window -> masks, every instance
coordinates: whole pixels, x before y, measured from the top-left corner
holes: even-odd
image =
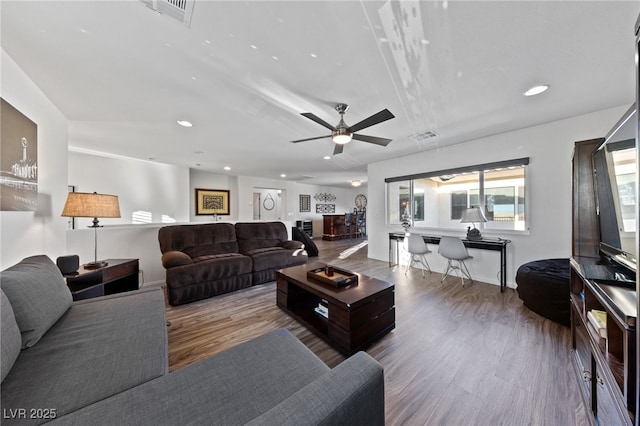
[[[463,229],[469,225],[460,223],[461,215],[467,208],[479,206],[483,209],[488,222],[475,226],[486,229],[513,230],[526,230],[525,211],[525,170],[528,163],[528,158],[507,161],[387,179],[387,219],[389,224],[401,224],[404,216],[416,227],[426,227],[448,229]]]

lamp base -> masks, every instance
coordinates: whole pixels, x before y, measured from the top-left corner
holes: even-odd
[[[482,238],[480,231],[476,228],[475,227],[473,228],[469,228],[467,233],[467,237],[465,237],[469,240],[481,240]]]
[[[98,269],[103,267],[108,266],[108,262],[104,261],[98,261],[94,262],[91,262],[83,265],[83,268],[89,270]]]

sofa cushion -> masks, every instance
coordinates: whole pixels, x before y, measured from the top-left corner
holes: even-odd
[[[72,296],[60,271],[54,262],[45,255],[27,257],[17,264],[6,269],[0,275],[1,286],[12,306],[18,326],[22,336],[22,347],[26,348],[34,346],[51,326],[68,310],[72,303]]]
[[[165,253],[169,251],[181,251],[193,258],[207,255],[211,255],[227,253],[238,253],[238,244],[236,238],[236,232],[233,224],[225,223],[217,223],[215,224],[191,225],[174,225],[160,228],[158,236],[161,252]]]
[[[140,290],[76,302],[44,336],[37,345],[23,350],[2,384],[1,408],[3,412],[13,409],[24,408],[28,414],[30,409],[55,408],[58,417],[164,375],[168,372],[167,338],[164,293],[158,287],[148,290]],[[20,423],[34,424],[38,419],[19,419]],[[10,419],[2,419],[3,426],[11,424]]]
[[[235,224],[240,254],[247,254],[253,250],[264,248],[277,246],[281,242],[288,240],[288,234],[285,225],[281,222],[240,222]]]
[[[167,283],[174,287],[181,287],[228,277],[232,277],[252,272],[252,262],[250,257],[237,254],[222,255],[206,256],[195,258],[193,264],[166,269]]]
[[[55,420],[52,424],[71,425],[121,425],[154,426],[163,424],[200,425],[242,425],[280,403],[305,386],[328,372],[329,368],[304,345],[287,330],[281,329],[264,335],[140,386]]]
[[[1,361],[0,365],[1,381],[3,381],[13,366],[20,352],[22,343],[20,331],[17,324],[12,307],[5,293],[0,288],[0,296],[1,300],[0,307],[1,324],[0,333],[0,343]]]

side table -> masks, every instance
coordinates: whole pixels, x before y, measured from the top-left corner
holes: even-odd
[[[139,263],[138,259],[106,259],[107,266],[97,269],[85,269],[81,265],[76,274],[65,275],[66,282],[71,291],[74,301],[134,290],[139,289],[138,273],[139,275]]]

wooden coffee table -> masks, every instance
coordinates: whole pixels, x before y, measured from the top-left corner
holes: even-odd
[[[390,331],[395,328],[394,285],[387,282],[356,273],[359,283],[340,288],[307,279],[307,272],[324,266],[324,263],[309,263],[302,265],[288,268],[277,271],[277,305],[343,354],[347,356],[365,348]],[[315,311],[319,303],[327,306],[328,313],[327,318]]]

